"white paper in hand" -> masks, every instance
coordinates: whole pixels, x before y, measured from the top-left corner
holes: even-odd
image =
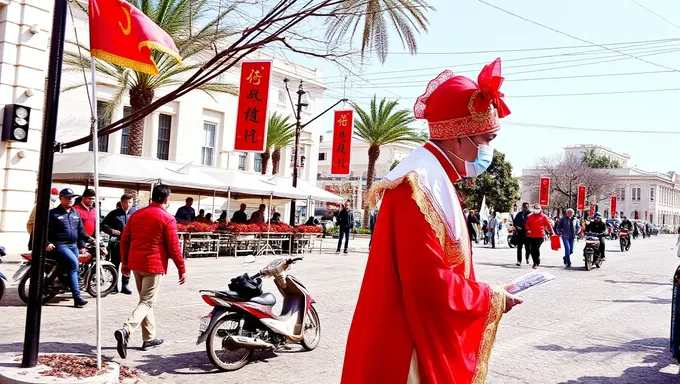
[[[524,292],[531,288],[549,281],[555,279],[555,276],[550,274],[547,272],[532,271],[514,280],[508,284],[507,291],[512,294],[516,294]]]

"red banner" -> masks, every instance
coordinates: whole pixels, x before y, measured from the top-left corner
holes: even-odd
[[[617,196],[615,195],[611,195],[610,208],[610,217],[614,218],[615,217],[617,216]]]
[[[353,110],[339,110],[334,112],[333,142],[332,145],[332,154],[331,175],[350,175],[350,169],[351,146],[353,131]]]
[[[577,202],[577,210],[581,211],[585,210],[586,198],[587,190],[586,186],[582,185],[580,185],[579,187],[578,185]]]
[[[267,138],[268,120],[268,97],[272,66],[272,61],[242,61],[235,136],[234,150],[244,152],[264,152]]]
[[[594,215],[596,211],[595,212],[596,207],[595,204],[591,204],[590,207],[589,214],[589,218],[592,218]]]
[[[549,205],[550,183],[550,178],[548,177],[541,177],[540,181],[539,200],[539,204],[542,206],[547,206]]]

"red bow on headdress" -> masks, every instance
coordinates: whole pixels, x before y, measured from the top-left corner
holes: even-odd
[[[502,118],[510,114],[510,111],[503,99],[504,94],[499,91],[504,79],[501,75],[501,61],[499,57],[493,62],[485,66],[481,71],[478,77],[478,85],[481,93],[475,101],[475,109],[478,111],[485,111],[492,103],[495,107],[499,118]]]

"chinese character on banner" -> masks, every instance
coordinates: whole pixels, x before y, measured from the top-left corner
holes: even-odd
[[[350,175],[350,166],[351,144],[353,133],[353,110],[339,110],[334,112],[334,118],[331,167],[331,175]]]
[[[596,211],[596,207],[595,204],[591,204],[590,207],[589,213],[589,217],[593,217]]]
[[[541,177],[540,179],[539,200],[539,204],[544,207],[548,206],[549,205],[550,183],[550,178],[548,177]]]
[[[612,218],[616,217],[617,207],[617,196],[615,195],[611,195],[610,209],[610,213]]]
[[[267,138],[268,107],[268,97],[272,66],[272,61],[242,61],[237,114],[235,129],[235,137],[234,150],[246,152],[264,152]]]
[[[587,190],[586,186],[582,185],[580,185],[579,187],[578,185],[577,202],[577,210],[581,211],[585,210],[585,205]]]

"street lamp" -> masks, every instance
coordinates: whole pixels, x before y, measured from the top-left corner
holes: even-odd
[[[303,89],[303,81],[301,80],[296,92],[298,96],[297,104],[294,104],[288,84],[290,80],[284,77],[283,81],[291,103],[294,112],[294,116],[296,120],[295,125],[295,139],[292,183],[293,187],[297,187],[299,159],[299,154],[300,136],[303,129],[308,125],[335,107],[342,102],[348,102],[346,98],[341,99],[331,106],[304,124],[301,123],[301,112],[303,107],[309,106],[309,94]],[[290,225],[294,227],[296,216],[296,200],[292,198],[291,203]]]

